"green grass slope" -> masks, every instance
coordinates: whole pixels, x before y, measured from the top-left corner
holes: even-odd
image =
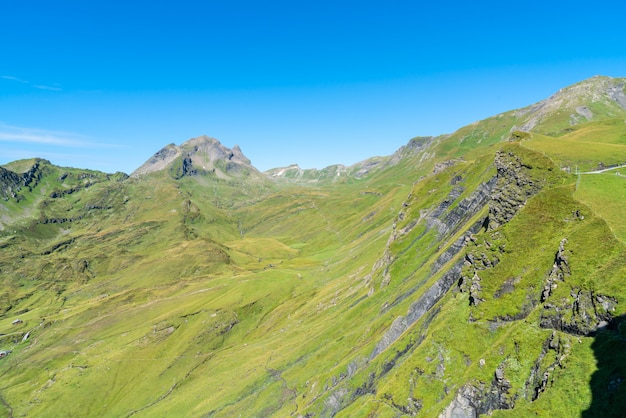
[[[526,109],[504,113],[438,138],[417,138],[367,172],[360,165],[322,182],[296,176],[279,182],[247,178],[223,178],[201,171],[174,176],[166,169],[135,177],[58,167],[41,160],[20,161],[4,166],[12,187],[0,204],[0,350],[11,350],[0,362],[0,416],[216,416],[445,416],[483,414],[498,416],[618,416],[624,409],[626,368],[623,356],[626,261],[621,169],[595,174],[574,174],[576,165],[582,171],[621,162],[625,115],[619,104],[620,79],[593,78]]]

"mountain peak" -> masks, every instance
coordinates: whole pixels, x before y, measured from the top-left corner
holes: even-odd
[[[516,128],[522,131],[538,130],[542,133],[551,133],[582,122],[594,119],[611,117],[626,110],[625,78],[614,78],[606,76],[595,76],[561,89],[548,98],[522,109],[516,111],[516,116],[521,117],[524,122]]]
[[[173,175],[177,177],[203,172],[214,174],[219,177],[227,179],[257,170],[251,165],[251,161],[244,155],[239,146],[235,145],[232,149],[225,147],[217,139],[204,135],[190,139],[178,146],[174,144],[167,145],[155,154],[141,166],[131,174],[132,178],[150,173],[174,168],[181,164],[181,172]]]

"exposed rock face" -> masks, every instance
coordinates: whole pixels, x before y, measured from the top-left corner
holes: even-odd
[[[476,406],[472,404],[472,400],[478,397],[477,394],[478,390],[472,385],[466,385],[458,392],[456,397],[452,403],[439,415],[439,418],[477,418]]]
[[[407,144],[399,148],[390,158],[388,162],[389,165],[393,165],[397,163],[404,158],[408,156],[416,156],[422,153],[422,155],[427,151],[430,146],[436,139],[433,137],[415,137],[410,140]]]
[[[576,113],[588,120],[590,120],[593,118],[593,114],[591,110],[586,106],[579,106],[575,108],[576,112]]]
[[[434,166],[433,170],[433,174],[437,174],[454,165],[461,160],[457,159],[450,159],[452,160],[447,160],[440,163],[436,163]]]
[[[539,325],[544,328],[549,328],[577,335],[589,336],[612,321],[615,308],[617,304],[617,299],[610,296],[598,294],[591,290],[576,288],[572,288],[569,298],[553,302],[545,302]]]
[[[388,330],[376,346],[370,356],[370,360],[374,358],[388,347],[395,341],[412,325],[417,321],[433,307],[458,280],[461,271],[462,261],[459,261],[427,290],[424,294],[411,304],[405,317],[400,316],[393,322]]]
[[[170,144],[162,149],[131,174],[132,178],[167,169],[173,170],[173,176],[177,178],[196,175],[201,172],[210,173],[225,179],[236,177],[249,173],[256,173],[260,178],[261,174],[251,165],[250,160],[245,156],[237,145],[230,149],[222,145],[217,139],[201,136],[190,140],[179,146]]]
[[[527,200],[538,192],[543,186],[542,182],[532,179],[529,173],[530,168],[524,164],[519,157],[510,152],[497,151],[494,162],[497,170],[497,182],[492,193],[492,199],[489,205],[489,229],[494,229],[508,222],[525,204]]]
[[[23,187],[34,187],[41,178],[41,163],[43,162],[50,163],[45,160],[37,160],[25,173],[17,173],[0,167],[0,198],[6,201],[6,200],[17,197],[17,192]]]
[[[366,176],[377,169],[382,165],[385,160],[378,158],[372,158],[362,162],[358,164],[358,165],[354,167],[358,169],[354,173],[355,178],[362,178]]]
[[[460,290],[469,294],[469,303],[474,306],[483,302],[480,271],[495,267],[499,262],[504,249],[498,242],[500,235],[497,228],[509,222],[526,203],[528,199],[540,191],[544,185],[544,181],[533,178],[531,174],[532,169],[523,163],[520,157],[511,152],[498,151],[495,156],[494,161],[497,171],[494,185],[491,190],[487,223],[488,233],[477,242],[472,236],[472,244],[465,257],[465,267],[459,284]],[[513,291],[515,282],[514,278],[508,278],[495,296],[499,297],[503,294]],[[519,316],[524,318],[534,305],[526,307]],[[520,318],[501,318],[507,320]],[[566,265],[559,261],[559,266]]]
[[[525,384],[524,397],[532,401],[536,400],[547,387],[553,372],[557,367],[562,367],[564,361],[571,351],[570,342],[559,337],[555,331],[551,336],[546,339],[542,346],[542,350],[535,363]]]
[[[162,170],[169,166],[181,153],[181,149],[174,144],[169,144],[160,150],[141,166],[132,173],[131,176],[135,177],[152,172]]]
[[[610,99],[617,103],[624,109],[626,109],[626,100],[625,87],[623,82],[619,83],[614,83],[610,85],[607,89],[607,93]]]
[[[483,219],[478,221],[468,229],[467,234],[458,238],[448,249],[441,254],[433,264],[431,268],[432,275],[434,274],[442,268],[446,263],[454,258],[461,250],[465,248],[468,243],[472,240],[473,234],[477,233],[484,226],[485,219]]]
[[[23,179],[17,174],[13,172],[0,167],[0,197],[5,200],[17,197],[16,193],[23,185]]]
[[[427,229],[418,239],[429,231],[436,228],[440,237],[456,233],[464,225],[486,205],[490,198],[490,192],[497,178],[493,177],[489,182],[480,184],[470,196],[462,200],[452,210],[448,210],[453,203],[461,196],[464,190],[460,185],[454,188],[448,195],[432,212],[425,214],[411,222],[404,228],[398,231],[394,222],[383,256],[374,263],[371,273],[365,277],[366,283],[371,284],[373,276],[382,275],[381,287],[388,285],[391,279],[389,268],[394,260],[389,247],[397,238],[407,234],[424,218]],[[457,254],[462,250],[468,238],[464,236],[458,239],[436,260],[431,269],[433,275]],[[469,230],[470,234],[476,233],[483,225],[483,221],[471,226]],[[400,221],[404,219],[405,215],[404,211],[400,211],[396,220]],[[411,196],[409,196],[402,207],[408,207]],[[370,296],[374,291],[371,286]]]
[[[325,407],[322,416],[327,416],[331,417],[335,415],[341,409],[343,405],[344,399],[349,393],[348,389],[342,388],[331,393],[331,394],[325,402]]]
[[[22,174],[23,180],[25,186],[34,187],[40,180],[42,175],[41,168],[41,164],[44,163],[50,164],[50,162],[46,160],[37,160],[31,167],[31,168]]]
[[[463,191],[461,186],[455,187],[441,204],[426,216],[427,230],[437,228],[440,237],[447,235],[454,234],[485,206],[489,202],[490,192],[494,185],[496,179],[495,177],[488,182],[480,184],[477,189],[468,197],[464,199],[452,210],[446,210],[459,198]],[[464,260],[459,260],[438,280],[416,300],[412,303],[405,317],[400,316],[392,324],[370,356],[371,360],[392,344],[406,330],[431,309],[460,278]],[[484,221],[480,221],[469,227],[468,234],[459,238],[445,251],[441,254],[433,264],[431,271],[432,275],[436,274],[444,265],[450,261],[463,249],[473,233],[477,232],[483,225]],[[368,280],[378,270],[382,270],[384,284],[392,279],[388,276],[389,267],[393,261],[391,254],[388,250],[391,243],[397,236],[395,224],[387,244],[387,248],[383,256],[374,266]],[[403,300],[410,295],[403,295]],[[398,216],[403,216],[403,211]]]
[[[566,238],[560,241],[559,249],[555,255],[555,260],[552,268],[546,280],[546,283],[542,292],[540,301],[544,303],[547,299],[557,287],[557,282],[564,282],[566,277],[570,275],[570,269],[564,247],[567,242]]]
[[[608,114],[626,108],[626,97],[624,93],[624,84],[623,79],[615,79],[608,77],[596,76],[560,90],[550,97],[526,108],[517,111],[517,117],[523,117],[522,125],[515,128],[524,131],[531,131],[540,126],[546,121],[554,118],[559,113],[570,114],[570,124],[578,123],[582,120],[589,120],[595,116],[584,104],[591,103],[598,103],[606,106]]]
[[[495,177],[486,183],[481,183],[473,193],[469,197],[464,199],[454,208],[447,213],[441,220],[439,231],[441,236],[456,232],[460,226],[466,222],[483,208],[490,200],[494,186],[497,182]]]
[[[540,299],[543,304],[543,309],[540,319],[540,327],[549,328],[576,335],[588,335],[592,334],[613,320],[613,313],[617,304],[617,299],[611,296],[598,294],[592,290],[573,287],[568,297],[553,300],[553,292],[557,287],[559,282],[564,283],[571,272],[565,248],[568,239],[562,239],[555,255],[555,261],[547,277]]]
[[[469,294],[469,301],[470,305],[475,306],[483,302],[480,272],[487,269],[495,267],[500,261],[499,257],[504,249],[497,243],[499,234],[497,231],[491,231],[488,236],[483,237],[479,240],[472,236],[469,237],[471,249],[468,249],[465,255],[463,274],[459,283],[460,290]],[[502,295],[508,291],[505,287],[501,291]],[[509,287],[515,286],[513,282],[510,282]]]
[[[190,156],[189,155],[185,157],[184,157],[182,161],[181,176],[188,176],[195,175],[198,171],[194,169],[192,161]]]
[[[228,161],[246,165],[250,165],[251,161],[244,156],[240,148],[236,145],[231,149],[225,147],[216,139],[204,136],[194,138],[181,145],[181,149],[188,152],[190,157],[195,165],[200,165],[209,163],[213,163],[217,161]]]
[[[441,418],[474,418],[480,415],[487,414],[491,414],[494,410],[513,409],[515,402],[508,394],[512,386],[509,380],[505,378],[504,369],[502,364],[494,371],[494,377],[490,385],[480,382],[477,384],[466,384],[458,392],[456,397],[439,416]]]

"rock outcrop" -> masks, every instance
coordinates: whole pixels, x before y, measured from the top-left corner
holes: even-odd
[[[498,151],[494,158],[497,174],[492,180],[493,184],[490,188],[489,213],[486,222],[487,233],[477,241],[470,235],[471,247],[466,251],[463,273],[459,284],[460,290],[469,293],[469,305],[477,305],[483,302],[480,271],[495,267],[500,261],[499,257],[505,251],[500,242],[500,234],[497,229],[511,220],[526,203],[528,199],[538,193],[544,185],[545,181],[530,174],[531,167],[524,164],[520,157],[511,152]],[[513,283],[508,283],[509,287],[513,287]],[[506,288],[502,290],[503,294],[507,292]]]
[[[463,272],[459,284],[460,290],[469,294],[469,304],[475,306],[484,301],[482,294],[482,290],[480,273],[481,271],[495,267],[500,261],[499,257],[504,249],[498,243],[498,231],[490,231],[486,237],[481,237],[479,240],[473,236],[468,237],[470,249],[467,250],[465,255]]]
[[[565,282],[565,277],[570,276],[571,273],[567,257],[565,253],[565,244],[567,243],[567,239],[563,238],[560,243],[559,248],[555,255],[555,260],[551,270],[547,277],[541,296],[540,301],[544,303],[557,287],[557,282]]]
[[[513,409],[516,400],[509,395],[509,391],[512,386],[510,382],[505,376],[504,366],[501,363],[496,369],[491,383],[480,382],[464,385],[457,393],[455,398],[438,417],[441,418],[474,418],[484,414],[490,415],[494,410]]]
[[[535,363],[525,384],[524,397],[534,402],[547,387],[551,379],[553,371],[558,367],[562,367],[565,359],[571,352],[571,347],[568,340],[560,337],[555,331],[551,336],[546,339],[542,346],[542,349]]]
[[[439,237],[449,236],[458,232],[472,218],[488,204],[496,180],[495,176],[490,181],[480,184],[472,194],[459,202],[454,208],[450,209],[451,205],[463,194],[463,189],[460,185],[455,186],[445,199],[430,213],[424,217],[427,227],[426,231],[418,239],[431,229],[436,229]],[[432,308],[459,280],[464,262],[461,258],[455,263],[417,299],[411,304],[405,317],[400,316],[393,323],[370,355],[371,360],[388,347],[404,332]],[[435,275],[463,249],[471,236],[483,227],[484,219],[469,226],[467,233],[456,240],[433,262],[431,269],[431,276]],[[382,258],[375,263],[367,281],[378,271],[382,271],[383,278],[381,282],[385,285],[392,279],[389,275],[389,268],[393,262],[393,258],[389,250],[391,242],[395,241],[397,234],[395,223]],[[403,218],[405,212],[400,212],[398,219]],[[406,294],[401,299],[406,299],[410,294]]]
[[[540,326],[565,332],[570,334],[586,336],[591,335],[601,328],[605,327],[613,320],[613,316],[617,303],[617,299],[611,296],[599,294],[591,290],[574,287],[571,291],[569,297],[556,301],[549,301],[544,304],[540,320]]]
[[[540,319],[540,327],[562,331],[570,334],[587,336],[608,325],[613,319],[613,313],[616,309],[617,298],[607,295],[599,294],[592,290],[579,287],[572,287],[568,296],[556,298],[552,293],[557,289],[558,283],[565,283],[566,279],[572,275],[565,247],[568,241],[564,237],[561,241],[552,267],[546,278],[540,299],[543,304],[543,308]]]
[[[538,192],[543,186],[543,182],[540,180],[533,179],[529,172],[531,168],[524,164],[520,157],[511,152],[497,151],[494,161],[497,171],[497,182],[492,192],[491,199],[489,206],[489,229],[494,229],[504,224],[514,217],[517,212],[524,206],[527,200]]]
[[[17,193],[24,187],[28,187],[32,189],[39,181],[41,178],[41,163],[50,163],[46,160],[36,159],[30,168],[26,171],[22,173],[16,173],[0,166],[0,199],[6,200],[18,197]]]
[[[0,167],[0,198],[6,201],[10,198],[14,198],[18,195],[16,194],[23,185],[23,181],[22,177],[17,174],[13,172]]]

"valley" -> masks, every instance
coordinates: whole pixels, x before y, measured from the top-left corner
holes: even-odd
[[[623,214],[626,201],[626,179],[618,169],[596,174],[579,174],[626,162],[626,79],[595,77],[562,89],[550,98],[526,108],[505,112],[439,137],[415,137],[391,156],[375,157],[350,167],[336,166],[305,171],[294,165],[260,173],[237,146],[230,150],[211,137],[196,137],[178,146],[170,143],[130,175],[56,166],[43,159],[20,160],[0,167],[0,350],[12,351],[0,360],[0,416],[222,417],[239,416],[397,416],[472,417],[486,413],[495,416],[619,416],[626,403],[626,307],[626,225]]]

